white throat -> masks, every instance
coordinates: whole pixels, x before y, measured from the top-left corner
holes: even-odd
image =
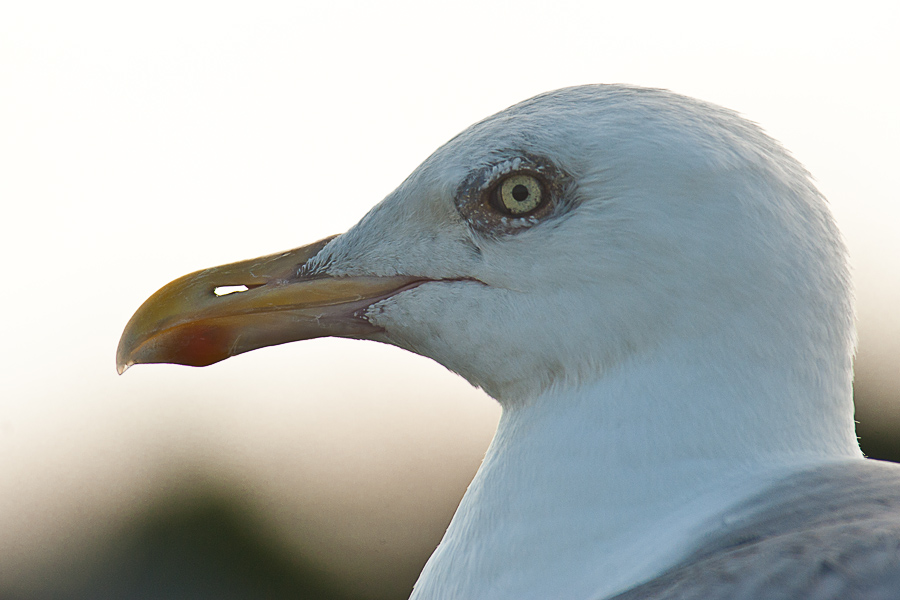
[[[715,526],[713,516],[767,484],[804,467],[861,457],[854,434],[849,386],[814,386],[808,398],[786,379],[797,377],[790,364],[768,365],[768,377],[752,379],[753,365],[744,372],[723,361],[736,359],[708,340],[681,341],[627,362],[589,386],[551,391],[527,404],[505,407],[497,432],[483,464],[469,488],[443,540],[420,576],[412,598],[561,598],[597,600],[645,580],[681,559],[700,535]]]

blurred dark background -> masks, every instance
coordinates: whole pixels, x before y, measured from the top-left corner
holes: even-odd
[[[316,547],[305,546],[302,539],[290,548],[270,530],[240,492],[203,479],[202,475],[189,482],[184,482],[152,501],[145,510],[135,513],[115,531],[80,543],[63,557],[50,560],[13,581],[6,578],[5,589],[0,585],[0,597],[9,600],[173,599],[214,600],[240,599],[379,600],[408,598],[419,571],[438,542],[464,489],[463,484],[442,504],[433,507],[430,527],[422,528],[419,548],[368,582],[353,579],[353,573],[342,572],[340,559],[326,566],[316,556]],[[884,436],[862,424],[858,427],[863,451],[873,459],[900,461],[898,436]]]

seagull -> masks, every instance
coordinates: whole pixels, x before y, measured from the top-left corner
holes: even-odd
[[[325,336],[381,341],[432,359],[481,388],[503,407],[496,434],[451,523],[413,588],[413,599],[839,599],[900,599],[900,467],[863,458],[855,433],[851,387],[856,334],[845,246],[823,198],[804,169],[782,146],[735,112],[664,90],[621,85],[587,85],[543,93],[474,124],[441,147],[347,232],[297,249],[189,274],[163,287],[140,307],[124,329],[117,354],[118,372],[138,362],[204,366],[260,347]]]

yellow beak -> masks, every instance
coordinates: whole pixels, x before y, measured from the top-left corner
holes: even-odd
[[[317,275],[306,277],[298,274],[300,267],[319,252],[331,238],[286,252],[198,271],[175,280],[158,291],[142,304],[126,325],[117,349],[117,370],[121,374],[131,365],[141,363],[170,363],[194,366],[205,366],[254,349],[300,340],[328,336],[368,338],[382,331],[362,317],[362,312],[372,304],[426,281],[420,277],[336,277]],[[242,290],[224,294],[224,288],[236,288]]]

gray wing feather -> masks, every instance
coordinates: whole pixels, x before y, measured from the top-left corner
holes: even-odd
[[[621,600],[900,600],[900,466],[876,461],[862,461],[855,464],[836,465],[812,470],[777,484],[763,493],[741,504],[720,517],[718,532],[706,537],[686,560],[656,578],[614,597]]]

